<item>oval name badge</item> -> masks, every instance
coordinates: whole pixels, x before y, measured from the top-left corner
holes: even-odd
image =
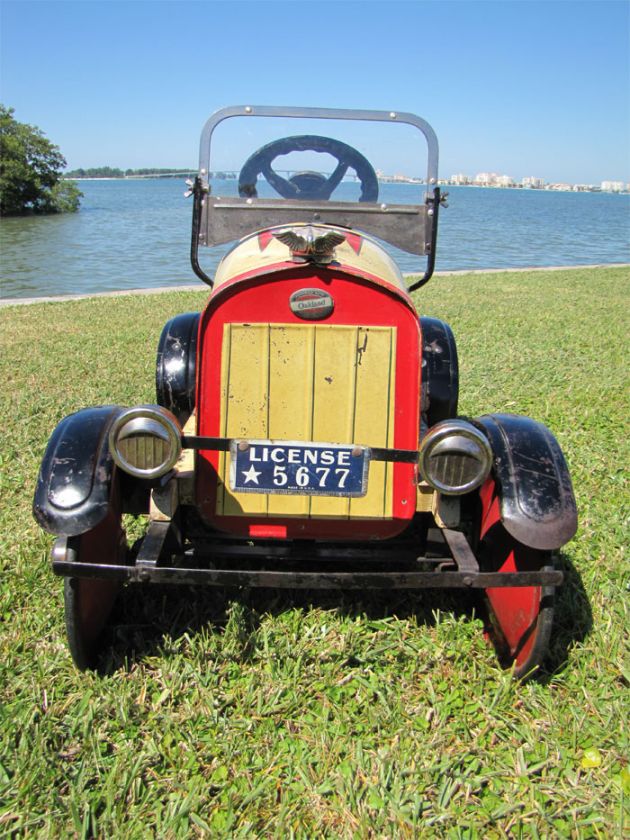
[[[334,308],[334,301],[330,294],[320,289],[312,288],[305,288],[297,291],[292,294],[289,301],[290,307],[293,313],[298,317],[308,320],[315,320],[322,319],[331,314]]]

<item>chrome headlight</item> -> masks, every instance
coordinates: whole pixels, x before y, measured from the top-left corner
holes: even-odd
[[[464,420],[454,419],[441,422],[431,428],[421,442],[419,461],[420,474],[432,488],[446,495],[455,495],[467,493],[479,487],[485,480],[491,469],[493,457],[491,447],[485,435],[470,423]]]
[[[137,478],[150,479],[159,478],[167,473],[173,468],[181,453],[181,429],[177,420],[171,412],[160,406],[141,406],[125,410],[113,423],[109,436],[110,451],[116,464],[126,472]]]

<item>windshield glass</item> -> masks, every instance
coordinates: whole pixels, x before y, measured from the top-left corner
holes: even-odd
[[[437,212],[433,208],[437,197],[437,139],[427,122],[411,114],[387,112],[235,106],[216,113],[207,122],[201,136],[199,177],[196,189],[202,192],[197,231],[197,245],[220,246],[262,229],[299,223],[333,225],[364,232],[408,253],[427,257],[434,249]]]
[[[242,172],[245,178],[240,188],[251,186],[253,175],[258,196],[268,198],[314,198],[358,203],[361,198],[379,201],[383,187],[392,183],[408,185],[409,202],[422,203],[427,175],[427,150],[425,137],[413,126],[393,121],[387,124],[358,121],[243,116],[222,121],[213,133],[209,158],[203,152],[202,167],[210,171],[214,194],[238,196],[239,177]],[[293,196],[287,193],[286,182],[297,184],[304,173],[311,174],[310,180],[303,176]],[[369,188],[373,172],[378,182],[375,195]],[[332,177],[336,177],[329,189],[320,189]]]

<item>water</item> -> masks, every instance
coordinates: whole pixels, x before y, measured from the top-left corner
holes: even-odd
[[[0,225],[0,273],[2,297],[9,298],[87,293],[196,283],[189,262],[192,199],[183,199],[184,183],[178,179],[84,181],[79,184],[84,196],[79,213],[58,216],[3,219]],[[630,195],[513,190],[449,187],[449,208],[441,211],[436,270],[453,270],[630,262]],[[381,201],[403,203],[418,201],[419,187],[405,184],[381,184]],[[425,260],[391,249],[403,272],[424,271]],[[200,262],[210,276],[224,249],[200,249]],[[339,187],[351,191],[351,183]],[[235,191],[235,181],[226,183]]]

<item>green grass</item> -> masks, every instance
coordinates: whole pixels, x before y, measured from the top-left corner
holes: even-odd
[[[541,680],[522,686],[499,670],[469,604],[456,594],[345,596],[257,592],[234,598],[223,592],[171,589],[127,590],[117,608],[113,647],[104,676],[74,670],[64,639],[61,583],[50,571],[48,555],[52,539],[37,528],[30,511],[34,481],[48,436],[62,416],[87,404],[152,402],[155,348],[164,320],[179,312],[202,307],[205,293],[173,293],[17,307],[1,311],[2,443],[0,449],[1,530],[0,651],[0,836],[211,837],[621,837],[628,828],[628,571],[623,552],[627,526],[628,410],[628,269],[607,269],[438,277],[415,297],[422,312],[449,320],[459,341],[462,414],[501,410],[531,414],[554,430],[569,460],[580,511],[580,533],[561,553],[567,581],[560,594],[550,660]]]

